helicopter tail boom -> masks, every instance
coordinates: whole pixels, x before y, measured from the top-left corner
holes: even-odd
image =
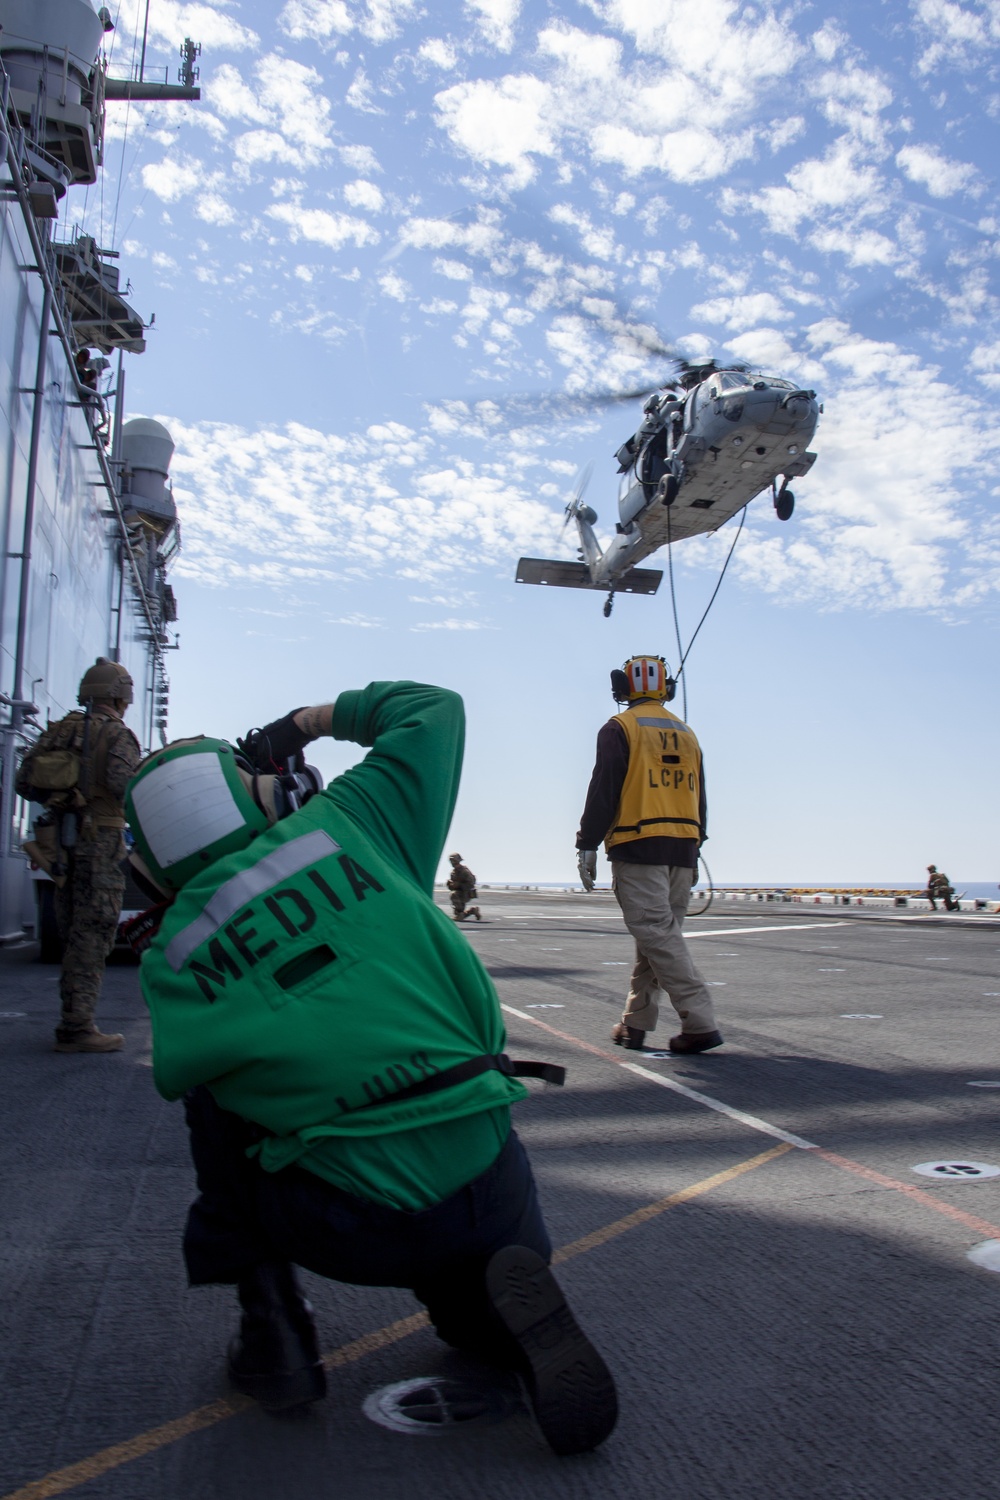
[[[560,560],[548,560],[522,557],[518,563],[516,581],[520,583],[586,589],[608,592],[608,583],[594,583],[590,569],[585,563]],[[656,593],[663,576],[662,570],[632,568],[613,585],[613,592],[651,595]]]

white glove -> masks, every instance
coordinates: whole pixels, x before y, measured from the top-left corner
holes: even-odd
[[[589,892],[595,888],[597,869],[597,850],[577,850],[577,861],[580,877],[585,890]]]

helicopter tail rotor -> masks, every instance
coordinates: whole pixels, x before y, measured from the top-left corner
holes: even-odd
[[[582,501],[589,485],[593,470],[593,462],[587,462],[578,472],[574,482],[571,498],[565,508],[565,518],[563,524],[563,532],[571,521],[579,515],[591,524],[596,520],[596,515],[590,508],[582,506]]]

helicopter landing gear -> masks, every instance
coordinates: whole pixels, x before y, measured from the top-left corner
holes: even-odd
[[[787,483],[783,482],[781,487],[774,495],[774,505],[778,518],[783,521],[787,521],[793,514],[795,499],[794,494],[787,487]]]
[[[612,613],[614,598],[614,591],[612,590],[604,604],[603,609],[604,618],[609,618]]]
[[[659,485],[659,497],[665,506],[670,507],[676,498],[680,485],[680,479],[674,474],[663,475]]]

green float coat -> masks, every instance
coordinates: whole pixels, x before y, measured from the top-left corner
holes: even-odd
[[[340,776],[299,810],[188,882],[178,895],[141,967],[142,988],[152,1016],[154,1079],[161,1094],[174,1100],[196,1084],[207,1084],[220,1105],[271,1131],[260,1149],[263,1166],[274,1171],[296,1160],[348,1192],[395,1207],[418,1211],[442,1199],[489,1167],[509,1134],[509,1104],[525,1096],[524,1086],[494,1070],[436,1093],[392,1105],[392,1091],[472,1058],[504,1051],[505,1033],[494,985],[464,936],[432,901],[433,881],[451,819],[461,771],[465,715],[460,697],[443,689],[405,682],[376,684],[338,696],[333,717],[333,737],[373,747],[362,763]]]

